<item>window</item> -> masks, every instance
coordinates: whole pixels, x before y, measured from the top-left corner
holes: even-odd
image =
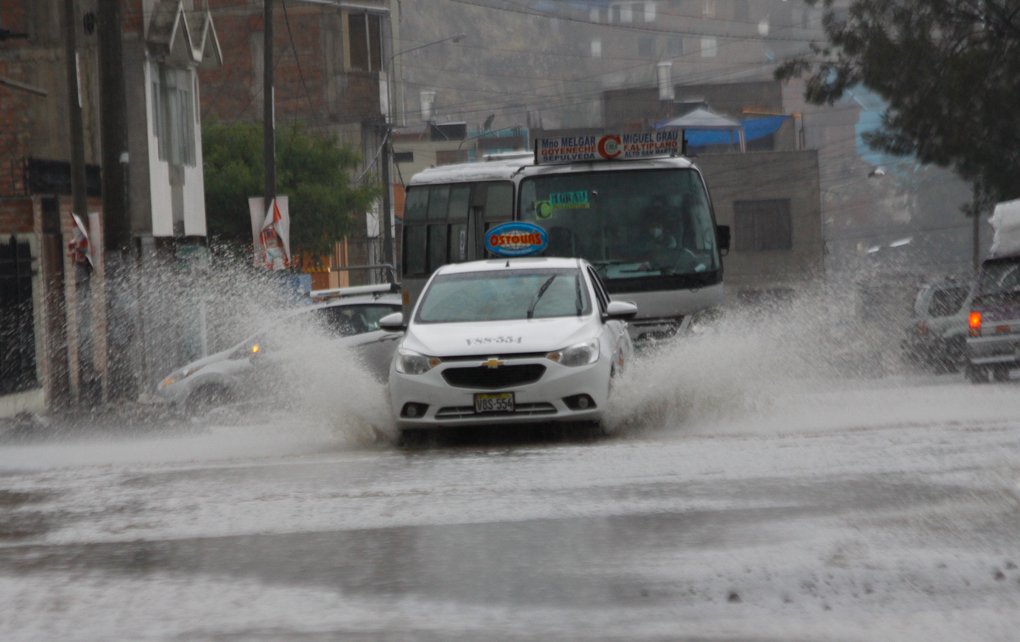
[[[670,38],[668,42],[668,51],[671,56],[676,57],[682,55],[684,52],[684,40],[682,36],[677,35]]]
[[[715,57],[717,54],[717,39],[713,36],[706,36],[701,38],[701,57]]]
[[[644,22],[649,23],[654,22],[656,18],[656,6],[655,2],[645,2],[644,5]]]
[[[350,67],[355,70],[366,71],[378,71],[382,69],[381,45],[382,41],[381,33],[382,27],[380,16],[372,13],[363,13],[359,14],[350,14],[349,22]]]
[[[638,52],[640,56],[651,56],[653,53],[653,38],[649,36],[644,36],[639,39]]]
[[[602,44],[601,39],[597,38],[593,38],[591,41],[591,58],[602,58]]]
[[[196,118],[194,80],[192,70],[175,68],[154,64],[152,68],[152,114],[153,126],[157,139],[159,159],[174,165],[195,166],[195,122]]]
[[[716,0],[704,0],[703,5],[703,17],[712,18],[716,17]]]
[[[629,23],[633,22],[633,10],[631,4],[625,4],[620,7],[620,22],[625,23]]]
[[[963,287],[951,287],[953,288],[936,289],[933,294],[929,309],[929,313],[934,317],[949,316],[956,314],[960,309],[968,293],[968,289]]]
[[[749,0],[735,0],[734,5],[734,20],[746,22],[750,20],[750,15]]]
[[[773,200],[743,201],[734,202],[735,232],[735,246],[737,251],[788,250],[792,248],[792,227],[789,199],[775,199]]]

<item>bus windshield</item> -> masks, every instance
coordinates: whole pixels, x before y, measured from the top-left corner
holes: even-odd
[[[520,184],[519,219],[540,224],[548,232],[547,256],[574,256],[584,258],[597,267],[605,280],[660,278],[664,275],[699,277],[717,276],[720,265],[715,229],[704,184],[696,170],[684,168],[666,168],[650,170],[593,171],[526,177]]]

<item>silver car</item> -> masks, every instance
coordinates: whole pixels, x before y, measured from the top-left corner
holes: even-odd
[[[259,389],[259,372],[265,362],[286,357],[283,350],[276,350],[282,328],[310,323],[325,331],[359,357],[368,374],[384,383],[399,334],[379,328],[380,318],[401,310],[401,297],[387,286],[370,286],[331,291],[333,299],[301,307],[285,315],[256,334],[229,348],[190,363],[172,372],[158,384],[157,391],[163,399],[193,410],[218,405],[256,394]]]

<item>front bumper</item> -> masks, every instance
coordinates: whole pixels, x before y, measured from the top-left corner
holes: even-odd
[[[398,429],[438,428],[445,426],[490,425],[553,422],[598,422],[603,418],[608,402],[611,361],[604,354],[594,364],[568,368],[543,357],[505,358],[507,366],[544,366],[545,370],[536,382],[494,388],[490,387],[451,385],[443,376],[444,371],[451,369],[482,367],[487,357],[446,361],[423,374],[417,375],[402,374],[391,368],[389,386],[391,409]],[[514,392],[515,409],[514,413],[475,413],[475,393]],[[587,395],[591,401],[585,409],[567,404],[579,395]],[[426,405],[426,409],[413,417],[407,415],[406,408],[408,403]]]

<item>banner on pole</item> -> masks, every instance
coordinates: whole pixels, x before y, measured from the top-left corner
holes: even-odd
[[[268,207],[264,208],[264,199],[260,197],[249,197],[249,205],[252,227],[254,251],[253,261],[255,266],[273,270],[288,269],[291,265],[289,204],[287,196],[277,196]]]
[[[94,264],[92,251],[90,247],[88,231],[81,217],[77,214],[72,212],[71,214],[74,224],[72,232],[72,240],[68,242],[68,250],[70,258],[74,263],[81,264],[86,264],[91,268]]]

